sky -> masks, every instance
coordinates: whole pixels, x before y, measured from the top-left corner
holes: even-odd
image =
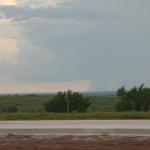
[[[77,91],[113,91],[124,85],[125,86],[130,87],[144,83],[146,86],[150,86],[150,71],[149,67],[150,61],[150,1],[148,0],[0,0],[0,93],[45,92],[55,92],[70,89]]]

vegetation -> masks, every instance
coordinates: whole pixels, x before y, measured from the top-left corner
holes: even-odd
[[[71,91],[63,92],[58,93],[56,96],[48,96],[50,95],[44,96],[29,95],[21,96],[0,96],[0,120],[49,120],[74,119],[72,120],[81,119],[137,119],[150,119],[150,111],[149,113],[150,105],[150,88],[145,88],[142,84],[140,87],[135,87],[127,91],[124,87],[120,88],[117,92],[118,96],[107,96],[102,97],[98,96],[93,96],[85,97],[78,93],[75,93]],[[58,113],[52,113],[53,111]],[[61,106],[61,111],[59,110]],[[50,112],[46,112],[46,110],[49,111]],[[120,112],[116,112],[116,110],[119,111]]]
[[[95,112],[77,113],[47,113],[49,112],[41,113],[20,113],[16,112],[18,113],[0,113],[0,120],[83,120],[103,120],[112,119],[113,120],[118,119],[150,119],[150,112]]]
[[[90,97],[89,97],[91,105],[88,107],[88,112],[96,112],[100,111],[101,112],[114,112],[115,110],[115,108],[119,100],[120,99],[116,96],[102,96],[104,97],[98,96],[92,96]]]
[[[141,87],[134,87],[130,90],[128,92],[125,88],[125,87],[120,88],[117,92],[118,96],[120,99],[120,100],[116,106],[116,110],[119,111],[148,111],[150,108],[150,88],[144,88],[144,85],[139,86]]]
[[[49,112],[57,112],[61,113],[77,111],[78,112],[86,112],[88,107],[90,106],[89,98],[87,98],[83,97],[80,93],[76,92],[71,92],[73,91],[69,90],[66,92],[60,92],[51,100],[47,103],[45,105],[45,109]]]
[[[17,112],[18,110],[19,109],[15,106],[10,106],[7,108],[2,108],[2,111],[5,112]]]
[[[18,112],[45,112],[44,106],[47,102],[53,98],[53,96],[42,96],[38,95],[40,96],[28,95],[20,96],[14,95],[16,96],[0,96],[0,112],[4,112],[2,111],[5,110],[9,107],[12,106],[16,106],[18,108]]]
[[[3,109],[7,109],[10,106],[16,106],[18,109],[18,113],[21,112],[41,112],[43,113],[47,111],[44,108],[45,104],[47,103],[54,98],[54,96],[44,95],[45,96],[37,95],[39,96],[29,95],[25,95],[23,96],[0,96],[0,111],[3,112]],[[97,111],[106,112],[111,112],[115,111],[115,107],[119,100],[118,97],[114,96],[113,97],[111,96],[104,97],[98,96],[91,96],[89,97],[88,97],[91,104],[88,108],[87,111],[90,112],[99,112]]]

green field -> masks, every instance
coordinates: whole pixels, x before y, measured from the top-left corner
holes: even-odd
[[[69,113],[51,113],[45,112],[44,107],[45,103],[46,103],[54,97],[50,96],[1,96],[0,99],[0,109],[1,111],[0,116],[0,120],[62,120],[66,119],[68,120],[87,119],[91,119],[91,120],[95,119],[99,120],[100,119],[150,119],[150,112],[115,112],[115,106],[118,101],[118,97],[90,97],[91,105],[88,109],[88,112],[84,113],[75,113],[77,112]],[[7,108],[10,106],[17,106],[19,112],[15,113],[8,113],[2,112],[3,108]]]
[[[3,108],[8,108],[10,106],[15,106],[17,107],[19,112],[45,112],[44,107],[44,106],[49,100],[53,98],[52,96],[1,96],[0,99],[0,110],[1,112]],[[116,97],[90,97],[91,105],[88,109],[88,111],[93,112],[101,111],[104,112],[111,112],[115,110],[115,106],[118,100],[118,98]]]
[[[17,107],[19,112],[44,112],[44,104],[52,98],[51,96],[4,96],[0,97],[0,110],[2,111],[3,108],[8,108],[10,106],[15,106]]]
[[[90,97],[91,103],[91,105],[88,110],[88,111],[92,112],[90,111],[95,112],[99,111],[104,112],[111,112],[115,111],[115,107],[119,99],[117,99],[119,98],[114,96],[112,97],[102,97],[97,96],[93,97]]]

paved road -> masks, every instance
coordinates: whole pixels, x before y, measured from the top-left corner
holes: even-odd
[[[37,135],[102,135],[106,134],[115,135],[127,135],[144,136],[142,135],[150,136],[150,120],[91,120],[81,120],[75,121],[69,120],[63,121],[65,120],[61,121],[0,121],[0,135],[13,134]]]

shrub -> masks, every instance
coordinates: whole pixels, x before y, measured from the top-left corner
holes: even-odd
[[[58,94],[51,100],[47,103],[46,102],[45,109],[49,112],[71,112],[76,111],[81,112],[85,112],[90,105],[89,99],[84,97],[79,93],[77,92],[73,92],[69,90],[66,92],[58,92]]]
[[[15,106],[9,106],[6,110],[5,108],[5,112],[17,112],[18,110],[19,109]]]

